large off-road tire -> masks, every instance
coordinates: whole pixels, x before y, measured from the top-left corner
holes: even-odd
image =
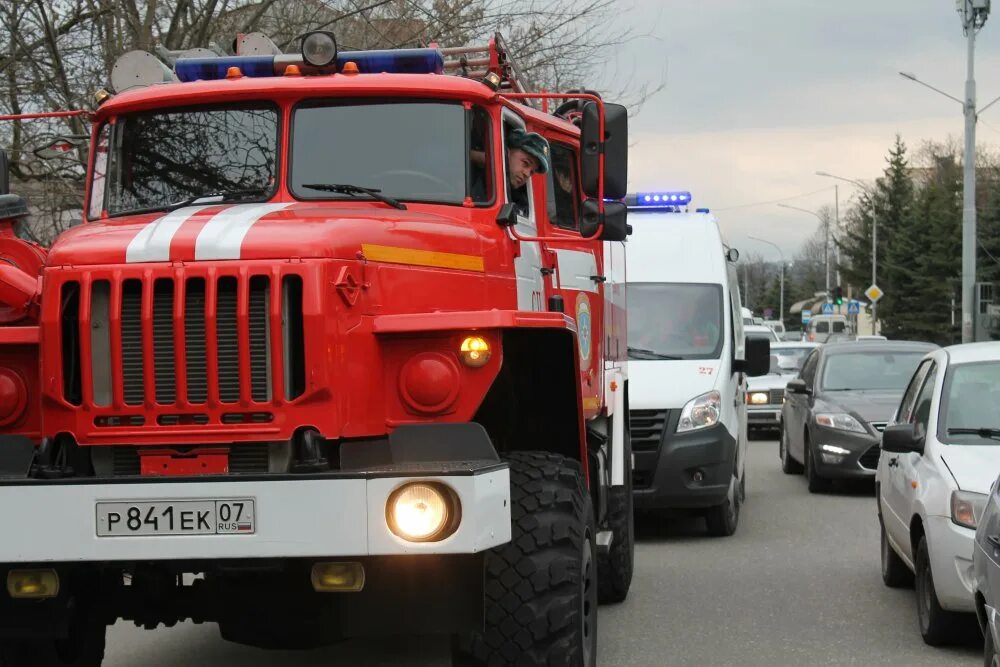
[[[501,665],[594,667],[596,663],[597,571],[593,510],[580,463],[558,455],[544,452],[514,452],[504,456],[510,467],[512,536],[511,542],[488,551],[485,558],[485,627],[483,632],[454,638],[452,644],[452,664],[460,667]]]
[[[798,474],[802,474],[803,470],[802,464],[792,458],[789,449],[788,437],[786,429],[782,428],[780,432],[779,449],[779,455],[781,462],[781,468],[783,473],[791,475]]]
[[[741,490],[739,481],[734,472],[726,499],[721,505],[710,508],[706,511],[705,516],[708,532],[711,536],[726,537],[733,535],[738,527],[741,504]]]
[[[624,444],[624,486],[610,488],[608,492],[607,527],[613,534],[611,546],[607,553],[598,557],[598,598],[600,603],[620,603],[626,599],[632,579],[634,566],[635,531],[634,522],[632,472],[632,455],[629,429],[626,421]]]
[[[107,627],[103,619],[95,613],[82,613],[70,625],[70,632],[68,638],[41,640],[0,642],[0,667],[100,667],[104,660],[106,631]]]
[[[881,573],[883,582],[887,587],[896,588],[912,587],[914,583],[914,577],[913,573],[892,547],[888,539],[882,519],[880,517],[880,529]]]
[[[921,535],[915,555],[915,582],[919,629],[925,643],[931,646],[944,646],[956,641],[962,618],[960,614],[943,609],[938,600],[934,586],[926,537]]]

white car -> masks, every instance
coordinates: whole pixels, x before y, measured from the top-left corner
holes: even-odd
[[[975,584],[972,563],[975,530],[1000,465],[1000,343],[978,343],[941,348],[927,355],[916,369],[895,416],[883,433],[882,448],[876,477],[878,514],[881,526],[882,579],[890,588],[908,585],[915,580],[919,629],[926,644],[943,645],[954,638],[956,624],[965,622],[964,612],[975,612]]]
[[[781,342],[776,333],[769,327],[765,326],[761,324],[744,325],[744,332],[747,337],[754,337],[765,338],[773,344],[776,343]]]
[[[789,380],[795,377],[809,353],[819,345],[815,343],[801,342],[772,342],[770,346],[770,369],[767,375],[749,378],[747,384],[747,424],[750,429],[780,428],[782,404],[784,403],[785,388]]]

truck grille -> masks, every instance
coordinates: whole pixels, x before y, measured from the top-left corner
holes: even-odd
[[[186,277],[179,273],[174,277],[82,280],[64,283],[60,325],[64,398],[73,405],[87,403],[98,407],[171,406],[273,402],[277,395],[289,401],[304,393],[305,377],[302,283],[301,276],[248,275],[211,277]]]

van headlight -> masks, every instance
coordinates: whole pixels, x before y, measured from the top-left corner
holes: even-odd
[[[702,429],[712,426],[719,422],[721,411],[721,396],[719,392],[714,390],[694,398],[683,407],[676,432],[680,433]]]

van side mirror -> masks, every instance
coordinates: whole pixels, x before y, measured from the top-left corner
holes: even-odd
[[[733,366],[734,372],[742,372],[752,377],[767,375],[770,368],[770,341],[761,337],[753,336],[745,338],[745,358],[741,360],[735,360]]]
[[[882,435],[882,449],[887,452],[896,453],[907,453],[914,452],[922,455],[924,451],[924,438],[919,436],[917,432],[914,424],[907,423],[905,424],[897,424],[889,426],[885,429]]]
[[[599,136],[599,111],[596,102],[587,102],[583,109],[581,128],[581,171],[583,190],[588,197],[595,198],[599,196],[600,157],[602,145],[605,159],[604,182],[604,199],[623,199],[627,193],[628,129],[628,117],[626,109],[623,105],[604,103],[605,118],[604,137]]]
[[[603,221],[603,229],[600,239],[604,241],[624,241],[631,232],[631,228],[627,223],[627,206],[620,202],[605,202],[603,216],[599,210],[599,202],[592,198],[584,201],[581,213],[580,232],[585,239],[591,237],[598,231]]]

